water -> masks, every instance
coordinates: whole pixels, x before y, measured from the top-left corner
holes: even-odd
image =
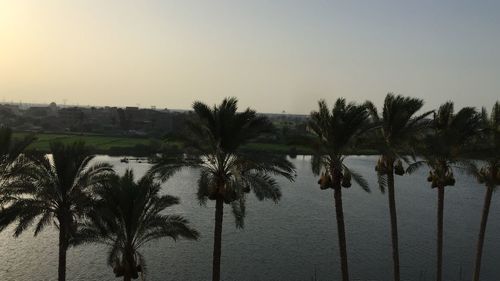
[[[292,161],[297,166],[298,178],[292,183],[279,179],[284,197],[278,205],[270,201],[261,202],[249,195],[245,230],[239,230],[235,228],[229,207],[225,209],[223,234],[222,275],[224,281],[307,280],[340,280],[340,274],[333,195],[331,190],[320,190],[310,170],[309,158],[300,156]],[[390,231],[388,214],[387,195],[381,194],[378,189],[374,169],[376,156],[351,157],[347,161],[350,167],[363,174],[370,184],[372,192],[368,194],[355,185],[343,192],[351,280],[376,281],[391,280],[392,268]],[[192,169],[184,169],[166,183],[163,192],[180,197],[182,203],[168,211],[183,215],[203,234],[199,241],[175,241],[164,239],[150,244],[142,250],[148,265],[147,280],[210,280],[211,274],[214,204],[210,201],[206,207],[200,206],[195,198],[197,171]],[[396,193],[400,239],[401,267],[402,280],[433,280],[435,272],[436,190],[432,190],[426,180],[427,171],[425,168],[411,176],[396,177]],[[470,280],[485,188],[469,177],[457,173],[457,185],[446,189],[445,204],[444,281]],[[49,228],[34,239],[32,231],[26,232],[17,239],[12,238],[12,228],[0,233],[0,280],[57,280],[57,234],[54,228]],[[87,245],[68,250],[68,280],[117,280],[106,263],[107,249],[100,245]],[[500,240],[496,237],[500,231],[500,204],[498,194],[494,193],[490,212],[483,259],[482,280],[489,281],[499,280]],[[134,163],[120,163],[119,158],[100,156],[97,160],[111,162],[120,173],[131,167],[139,177],[148,169],[148,164]]]

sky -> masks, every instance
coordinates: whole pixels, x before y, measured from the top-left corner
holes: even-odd
[[[371,100],[380,107],[387,91],[425,99],[425,109],[432,109],[449,100],[455,101],[457,107],[470,106],[490,108],[500,97],[500,1],[401,1],[370,0],[360,1],[226,0],[173,1],[49,0],[0,0],[0,101],[89,105],[135,106],[180,109],[188,109],[196,99],[213,105],[228,96],[238,97],[240,107],[251,107],[260,112],[306,114],[315,109],[320,98],[332,104],[339,96],[355,102]]]

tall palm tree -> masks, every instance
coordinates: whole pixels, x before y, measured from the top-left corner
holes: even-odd
[[[344,219],[342,201],[342,187],[347,188],[351,186],[351,179],[358,183],[365,191],[369,191],[367,183],[362,176],[351,170],[344,163],[346,153],[355,146],[355,141],[358,136],[366,131],[369,127],[369,115],[365,107],[356,105],[352,103],[346,104],[345,99],[338,99],[330,113],[330,111],[325,101],[319,101],[319,110],[311,113],[309,127],[316,136],[316,141],[314,145],[314,149],[315,153],[312,161],[312,169],[314,174],[321,175],[319,182],[321,190],[330,188],[334,190],[334,199],[336,212],[338,239],[340,253],[342,277],[342,281],[348,281],[349,279]]]
[[[481,144],[484,146],[480,148],[480,156],[485,161],[485,165],[479,170],[475,169],[474,174],[480,183],[485,184],[486,188],[486,191],[481,221],[476,253],[475,266],[473,276],[473,281],[479,281],[480,274],[482,253],[486,228],[492,196],[494,190],[500,183],[500,102],[496,101],[491,113],[489,117],[484,107],[482,113],[482,125],[485,130],[483,135],[485,136],[484,140]]]
[[[427,126],[426,117],[432,113],[427,112],[420,115],[416,115],[423,105],[423,100],[389,93],[385,97],[382,115],[380,116],[376,108],[371,102],[365,103],[370,110],[373,121],[380,126],[377,133],[382,142],[377,146],[378,150],[381,155],[375,168],[378,175],[381,191],[385,193],[385,186],[387,186],[388,192],[388,199],[390,215],[392,247],[393,269],[394,281],[400,281],[399,245],[398,240],[397,213],[395,194],[395,185],[394,174],[403,175],[404,171],[402,164],[402,160],[407,162],[407,156],[400,153],[407,153],[412,150],[412,145],[415,139]]]
[[[246,150],[244,145],[271,130],[272,126],[268,119],[262,116],[258,116],[254,110],[248,109],[237,113],[237,100],[233,98],[225,98],[222,103],[211,108],[202,102],[195,102],[193,106],[195,117],[187,122],[187,132],[186,140],[190,156],[180,161],[164,157],[155,164],[151,171],[163,178],[167,177],[182,166],[190,166],[199,168],[201,173],[198,183],[198,198],[202,204],[208,199],[215,201],[215,219],[212,280],[216,281],[220,280],[222,229],[224,204],[230,204],[236,220],[236,226],[242,228],[244,224],[246,194],[253,191],[259,200],[270,199],[276,202],[281,198],[281,192],[277,183],[272,175],[282,176],[291,181],[295,178],[295,171],[293,165],[283,157],[264,153],[253,153]]]
[[[453,168],[464,168],[470,166],[464,156],[467,151],[467,147],[475,137],[477,137],[480,131],[480,116],[474,108],[470,107],[463,108],[455,114],[454,111],[454,106],[452,102],[448,102],[440,106],[434,116],[432,124],[433,131],[425,136],[422,140],[423,146],[421,154],[424,160],[413,163],[406,169],[410,174],[425,163],[430,169],[430,173],[428,179],[432,188],[436,188],[438,193],[437,224],[437,261],[436,280],[442,281],[442,264],[444,204],[445,186],[455,186],[455,179],[453,173]]]
[[[76,237],[72,242],[78,244],[89,242],[99,243],[109,246],[107,263],[112,267],[116,277],[123,277],[124,281],[138,278],[139,274],[145,271],[145,260],[139,249],[150,241],[169,236],[175,240],[181,237],[189,239],[197,239],[199,235],[197,231],[188,226],[188,221],[180,216],[162,214],[166,208],[179,203],[179,199],[169,195],[160,195],[161,185],[148,175],[141,178],[138,182],[134,181],[133,171],[127,170],[122,177],[114,176],[109,182],[96,188],[95,192],[96,200],[94,207],[88,215],[88,219],[81,226]]]
[[[30,164],[18,179],[10,183],[3,195],[4,208],[0,210],[0,230],[12,223],[18,222],[13,235],[18,236],[36,221],[34,232],[35,236],[41,232],[46,226],[54,222],[59,230],[59,253],[58,280],[63,281],[66,277],[66,255],[69,240],[76,231],[77,222],[92,204],[90,189],[106,179],[113,171],[111,166],[107,164],[89,164],[93,158],[83,143],[79,142],[69,145],[64,145],[60,143],[51,143],[50,147],[51,155],[32,155]]]

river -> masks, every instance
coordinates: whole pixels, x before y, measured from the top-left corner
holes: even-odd
[[[340,280],[340,273],[336,224],[332,190],[320,190],[316,178],[311,172],[309,156],[299,156],[291,160],[297,168],[298,177],[294,183],[278,178],[283,194],[282,200],[277,204],[270,201],[259,202],[251,193],[247,201],[247,215],[244,229],[236,229],[230,208],[225,208],[222,255],[222,279],[228,281],[282,281]],[[365,176],[372,190],[369,194],[355,184],[350,188],[343,190],[344,209],[351,280],[376,281],[391,280],[392,268],[390,230],[387,194],[382,194],[378,187],[374,168],[376,156],[354,156],[347,159],[348,166]],[[142,250],[147,262],[147,280],[211,280],[214,206],[212,201],[201,207],[195,197],[198,171],[185,168],[165,183],[162,192],[181,198],[181,204],[169,209],[167,212],[184,215],[202,235],[198,241],[174,241],[166,238],[147,245]],[[435,246],[437,193],[426,180],[428,169],[424,168],[414,174],[396,178],[396,195],[400,241],[401,278],[406,281],[433,280],[435,273]],[[454,187],[447,187],[445,196],[444,241],[444,281],[470,280],[485,188],[467,175],[456,173],[457,183]],[[13,238],[11,227],[0,233],[0,280],[57,280],[57,232],[53,226],[34,238],[33,231],[27,231],[18,238]],[[107,249],[100,245],[86,245],[68,250],[67,280],[117,280],[106,263]],[[499,195],[494,193],[487,230],[483,256],[482,281],[500,280],[500,237],[500,208]],[[121,163],[118,157],[100,156],[95,160],[112,163],[120,174],[127,168],[133,169],[138,178],[150,167],[145,163]]]

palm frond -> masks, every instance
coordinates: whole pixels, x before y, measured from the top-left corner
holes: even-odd
[[[243,176],[246,183],[248,183],[258,200],[272,199],[276,204],[281,198],[282,194],[278,185],[275,179],[274,179],[268,175],[262,173],[256,172],[258,173],[249,173]]]
[[[412,174],[418,170],[428,162],[425,161],[415,161],[417,162],[410,163],[407,168],[405,173]]]
[[[240,197],[240,199],[231,203],[232,211],[233,215],[234,215],[236,227],[241,229],[244,228],[244,219],[246,215],[245,197]]]
[[[362,175],[350,169],[345,165],[343,165],[344,169],[344,173],[349,174],[352,178],[363,190],[367,192],[371,192],[369,186],[368,182],[364,178]]]
[[[53,214],[50,212],[45,212],[41,217],[37,224],[34,232],[34,236],[37,236],[46,226],[50,224],[53,218]]]
[[[166,181],[177,172],[184,167],[195,167],[199,166],[202,162],[198,157],[190,157],[183,155],[170,155],[162,154],[162,155],[153,159],[153,163],[152,167],[148,170],[148,174],[152,175],[162,181]]]
[[[370,114],[371,117],[374,123],[379,123],[380,121],[380,117],[377,109],[375,105],[370,101],[366,101],[364,105],[367,109]]]
[[[71,242],[72,246],[87,243],[99,243],[109,246],[108,263],[112,267],[122,262],[122,257],[125,253],[125,245],[132,245],[135,257],[139,257],[138,249],[148,242],[166,237],[176,240],[181,237],[187,239],[196,239],[200,236],[197,231],[189,226],[189,222],[181,216],[163,214],[168,207],[179,203],[179,199],[169,195],[159,195],[161,188],[160,182],[155,181],[153,174],[148,173],[136,182],[132,171],[127,170],[123,176],[119,177],[115,175],[105,184],[95,189],[97,200],[93,209],[87,213],[85,222],[80,225]],[[140,265],[144,264],[138,260]]]
[[[311,157],[311,168],[314,175],[317,176],[321,174],[322,170],[326,168],[326,169],[329,167],[325,167],[325,160],[323,159],[323,155],[313,154]]]
[[[453,167],[458,171],[465,174],[475,177],[479,177],[479,172],[480,170],[476,162],[472,160],[468,159],[462,159],[455,161]]]
[[[387,187],[387,174],[377,173],[377,180],[381,193],[385,193],[385,191]]]

